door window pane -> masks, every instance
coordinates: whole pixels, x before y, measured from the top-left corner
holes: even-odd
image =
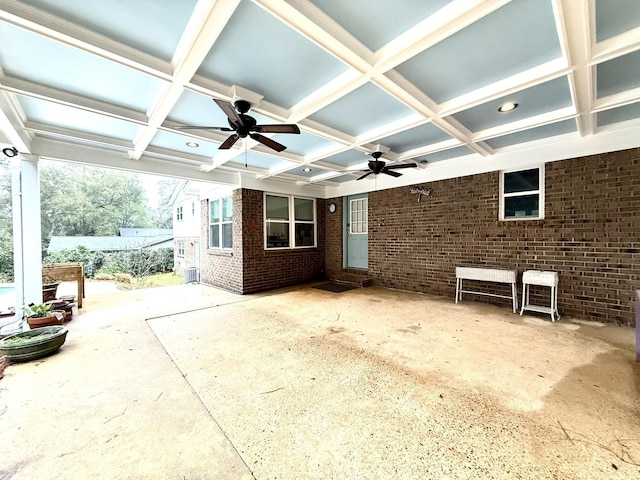
[[[368,232],[367,215],[368,198],[361,198],[359,199],[354,199],[350,201],[350,217],[349,228],[351,234],[365,234]]]

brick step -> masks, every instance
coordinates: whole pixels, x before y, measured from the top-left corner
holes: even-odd
[[[363,274],[345,273],[344,272],[333,275],[330,279],[332,282],[359,287],[366,287],[372,285],[372,280],[367,276]]]

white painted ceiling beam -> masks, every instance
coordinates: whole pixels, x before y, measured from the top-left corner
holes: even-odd
[[[75,141],[87,142],[95,145],[113,149],[118,150],[126,151],[132,148],[132,143],[128,141],[91,133],[76,130],[33,121],[27,121],[24,125],[25,129],[30,132],[46,136]]]
[[[601,63],[638,50],[640,49],[640,27],[634,29],[603,41],[594,44],[593,49],[593,57],[590,64],[596,64]]]
[[[518,132],[527,129],[545,125],[572,118],[578,115],[574,105],[558,109],[554,111],[527,118],[511,123],[490,128],[477,132],[472,135],[472,140],[476,142],[504,135]]]
[[[627,105],[633,103],[640,102],[640,87],[625,91],[594,100],[593,111],[598,112]]]
[[[439,117],[444,117],[452,115],[459,112],[514,93],[569,74],[571,71],[565,58],[559,58],[548,62],[489,85],[442,103],[438,107],[436,112]]]
[[[134,140],[134,148],[131,154],[131,160],[138,160],[153,138],[182,93],[185,85],[190,81],[205,58],[239,3],[239,0],[222,0],[214,2],[201,1],[193,12],[189,22],[190,29],[187,29],[180,41],[171,63],[174,68],[169,88],[162,92],[147,112],[148,118],[148,127],[140,131],[138,136]]]
[[[138,124],[146,124],[147,118],[144,113],[91,98],[39,84],[22,79],[13,77],[5,77],[0,85],[0,89],[13,93],[29,97],[48,101],[58,104],[110,117],[119,119]]]
[[[425,50],[507,4],[510,0],[454,0],[432,16],[421,22],[381,48],[375,54],[376,58],[375,69],[376,74],[383,73],[414,57]]]
[[[30,134],[24,130],[24,119],[22,115],[22,111],[17,103],[14,96],[4,91],[0,90],[0,130],[4,135],[9,143],[20,152],[26,154],[31,153],[31,145],[32,139]]]
[[[592,100],[595,96],[595,87],[593,79],[593,68],[587,64],[591,54],[591,48],[590,25],[595,22],[594,16],[595,12],[589,10],[589,2],[577,2],[570,0],[555,0],[554,5],[554,12],[557,18],[558,32],[562,47],[573,70],[568,77],[572,99],[578,113],[577,124],[580,135],[584,136],[593,134],[595,130],[595,120],[592,111]]]

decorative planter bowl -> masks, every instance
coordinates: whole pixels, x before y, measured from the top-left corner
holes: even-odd
[[[27,361],[44,357],[55,353],[65,342],[68,329],[63,326],[50,326],[35,329],[15,334],[0,340],[0,351],[8,360],[15,361]]]
[[[54,282],[56,283],[44,284],[42,287],[43,297],[43,301],[48,301],[56,299],[57,295],[57,289],[61,282]]]

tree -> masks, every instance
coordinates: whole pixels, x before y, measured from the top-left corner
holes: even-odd
[[[47,245],[52,235],[72,236],[117,235],[120,227],[150,227],[151,223],[147,214],[144,190],[136,175],[117,171],[74,165],[44,165],[41,169],[41,189],[43,228],[43,246]]]
[[[12,225],[12,205],[11,174],[8,168],[0,164],[0,283],[13,281],[13,248]]]
[[[178,179],[170,178],[164,178],[159,180],[157,185],[159,197],[158,206],[157,208],[152,210],[151,217],[154,224],[157,228],[172,228],[173,220],[173,207],[170,203],[170,198],[172,193],[179,181]]]

